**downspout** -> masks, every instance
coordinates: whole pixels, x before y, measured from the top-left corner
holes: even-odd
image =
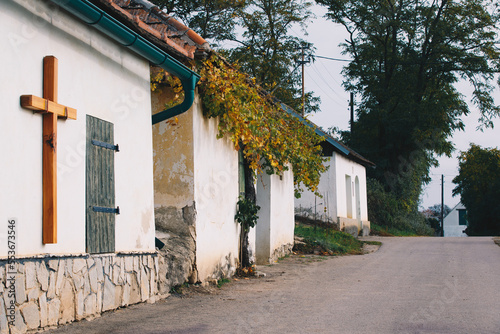
[[[178,115],[186,111],[192,106],[194,99],[195,88],[200,76],[185,66],[167,53],[156,46],[118,21],[102,10],[86,0],[51,0],[55,3],[80,19],[87,24],[95,27],[118,43],[145,58],[151,63],[160,67],[170,73],[178,77],[181,81],[184,92],[184,101],[180,104],[152,115],[152,124],[155,124],[174,116]]]

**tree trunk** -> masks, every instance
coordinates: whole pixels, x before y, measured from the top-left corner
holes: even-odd
[[[245,186],[245,198],[250,201],[256,204],[256,193],[254,183],[254,174],[246,158],[244,158],[244,164]],[[251,266],[250,260],[248,231],[241,227],[240,242],[240,263],[242,268]]]

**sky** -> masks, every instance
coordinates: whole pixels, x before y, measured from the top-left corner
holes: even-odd
[[[463,118],[465,125],[465,131],[455,132],[451,140],[454,144],[456,149],[451,158],[444,157],[438,158],[440,166],[431,169],[431,175],[432,181],[425,188],[421,200],[421,207],[425,208],[441,202],[441,174],[444,174],[444,203],[452,208],[460,201],[459,196],[453,197],[452,192],[454,186],[452,180],[458,173],[458,156],[460,152],[468,149],[471,142],[484,147],[498,147],[500,140],[500,118],[494,121],[495,129],[488,129],[483,132],[476,130],[478,126],[479,112],[471,105],[471,114]],[[325,129],[334,126],[347,131],[349,122],[349,93],[344,90],[342,86],[343,77],[341,73],[343,67],[348,63],[317,58],[315,62],[305,66],[305,91],[312,91],[321,98],[321,111],[308,118]],[[348,59],[348,55],[342,55],[340,44],[347,36],[343,27],[323,18],[326,11],[323,7],[315,5],[312,10],[316,15],[316,19],[309,23],[307,29],[308,36],[304,36],[299,27],[292,28],[290,34],[303,38],[309,42],[313,43],[316,48],[315,55],[343,59]],[[457,88],[465,97],[465,101],[470,101],[472,89],[465,83],[459,83]],[[497,103],[500,103],[500,91],[497,86],[494,95]]]

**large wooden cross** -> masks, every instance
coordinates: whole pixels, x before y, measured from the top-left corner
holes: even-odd
[[[43,62],[43,98],[31,95],[21,95],[21,106],[43,114],[43,221],[43,244],[57,243],[57,118],[66,118],[76,119],[76,110],[57,103],[58,79],[58,60],[53,56],[45,56]]]

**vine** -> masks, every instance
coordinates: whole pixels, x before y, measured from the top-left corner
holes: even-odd
[[[203,110],[206,117],[219,117],[218,139],[227,136],[231,140],[237,150],[241,147],[251,169],[259,173],[263,172],[280,175],[291,165],[293,171],[296,197],[300,197],[303,186],[316,193],[322,171],[326,171],[319,144],[323,139],[315,133],[314,129],[304,124],[298,119],[287,112],[243,73],[227,65],[224,61],[214,54],[210,59],[198,63],[198,71],[201,76],[199,87],[204,107]]]

